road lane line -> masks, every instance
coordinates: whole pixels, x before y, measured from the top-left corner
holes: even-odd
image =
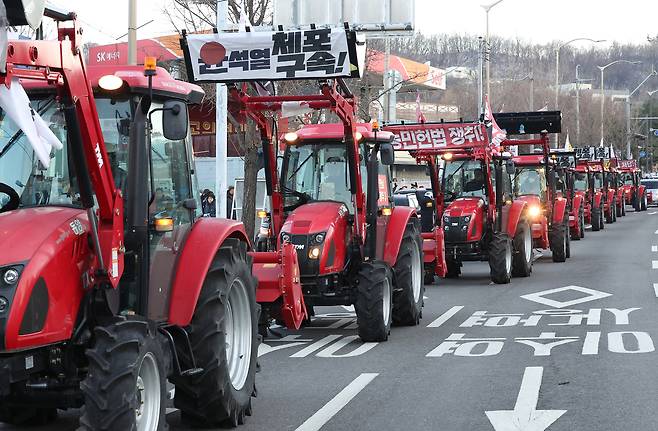
[[[653,283],[654,293],[655,291],[655,296],[658,297],[658,283]]]
[[[651,251],[654,252],[658,252],[658,245],[652,245],[651,247]]]
[[[294,431],[318,431],[334,416],[354,398],[359,393],[379,374],[377,373],[363,373],[354,380],[319,410]]]
[[[305,348],[294,354],[289,357],[293,358],[304,358],[328,344],[333,342],[341,337],[342,335],[330,334],[317,341]]]
[[[599,351],[599,345],[601,333],[599,332],[587,332],[584,342],[582,350],[582,355],[598,355]]]
[[[658,235],[658,231],[657,229],[654,233]]]
[[[658,214],[658,212],[652,212],[648,213],[648,215],[653,215]]]
[[[652,263],[652,269],[658,269],[658,260],[653,260]]]
[[[434,328],[439,327],[451,318],[461,310],[465,306],[454,306],[448,310],[427,326],[429,328]]]

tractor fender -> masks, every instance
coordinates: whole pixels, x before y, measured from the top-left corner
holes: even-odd
[[[642,185],[641,184],[638,188],[638,194],[640,198],[644,198],[643,197],[645,194],[646,190],[646,186]]]
[[[603,197],[601,192],[597,192],[594,196],[594,207],[598,208],[599,207],[601,206]]]
[[[557,198],[554,204],[552,219],[552,223],[561,223],[565,220],[567,200],[563,198]]]
[[[527,202],[520,200],[516,200],[512,202],[512,203],[507,212],[507,219],[505,224],[508,234],[512,239],[516,234],[517,228],[520,220],[527,207]],[[505,221],[505,219],[502,220]]]
[[[401,243],[403,237],[408,223],[413,217],[418,222],[415,209],[409,207],[399,206],[393,208],[386,229],[383,256],[383,260],[391,266],[395,265]]]
[[[242,223],[234,220],[211,218],[202,218],[195,222],[187,237],[176,263],[175,276],[173,283],[169,309],[169,323],[173,325],[184,326],[188,325],[191,321],[204,280],[216,254],[227,238],[237,238],[250,244]]]

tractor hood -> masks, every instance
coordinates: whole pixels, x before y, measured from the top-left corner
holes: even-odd
[[[528,206],[537,205],[537,206],[541,206],[542,204],[541,199],[539,196],[535,195],[522,195],[515,198],[515,200],[519,201],[526,202]]]
[[[444,212],[444,216],[453,217],[459,217],[470,216],[474,215],[478,208],[484,206],[484,201],[480,198],[460,198],[450,203]]]
[[[316,202],[303,205],[294,210],[287,218],[282,228],[283,232],[294,235],[325,232],[338,224],[340,219],[344,218],[348,214],[348,210],[344,204],[336,202]]]
[[[2,252],[0,256],[0,265],[16,263],[28,261],[46,240],[57,230],[61,231],[61,238],[64,238],[72,233],[72,229],[66,222],[77,216],[86,219],[84,211],[77,209],[62,207],[41,207],[39,208],[28,208],[0,213],[0,248]]]

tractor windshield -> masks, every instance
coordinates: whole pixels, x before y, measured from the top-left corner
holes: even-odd
[[[447,161],[443,173],[443,189],[445,193],[445,201],[451,201],[463,197],[486,197],[486,186],[485,167],[480,161],[474,160],[454,160],[452,161]]]
[[[63,112],[59,110],[54,98],[37,99],[31,102],[32,109],[40,115],[51,130],[64,145],[62,150],[51,149],[50,162],[48,169],[42,165],[26,136],[9,117],[6,112],[0,110],[0,182],[14,190],[19,196],[18,207],[29,207],[51,205],[79,206],[76,183],[72,169],[69,164],[70,160],[66,137],[66,126]],[[0,193],[0,208],[8,203],[10,198],[4,194]]]
[[[628,173],[624,174],[624,184],[627,185],[631,185],[631,187],[634,183],[633,180],[633,176],[631,173]]]
[[[575,172],[574,175],[574,189],[577,191],[587,191],[588,187],[588,183],[587,174],[585,173],[579,172]]]
[[[283,204],[287,207],[294,207],[313,200],[325,200],[336,201],[344,203],[352,210],[347,150],[345,144],[336,144],[319,143],[291,146],[287,148],[282,170],[282,188],[285,199]],[[364,191],[366,178],[364,158],[361,156],[361,166]]]
[[[603,179],[603,173],[601,172],[595,172],[593,173],[594,183],[594,188],[597,189],[603,188],[604,184]]]
[[[514,178],[514,192],[515,196],[530,195],[534,195],[539,196],[542,200],[546,195],[546,188],[547,190],[546,178],[544,172],[544,168],[536,166],[537,167],[529,167],[517,168],[515,177]]]

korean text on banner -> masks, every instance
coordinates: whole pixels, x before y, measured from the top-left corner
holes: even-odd
[[[300,79],[319,79],[335,77],[350,77],[352,73],[350,58],[350,49],[346,30],[338,28],[315,29],[272,32],[251,32],[204,34],[190,34],[186,36],[187,49],[194,81],[224,82],[237,81]]]
[[[397,125],[386,126],[385,130],[392,132],[396,136],[393,145],[396,150],[405,150],[409,151],[433,149],[447,149],[459,147],[467,147],[484,146],[488,145],[487,137],[482,125],[477,123],[470,124],[438,124],[406,125],[395,126]]]

